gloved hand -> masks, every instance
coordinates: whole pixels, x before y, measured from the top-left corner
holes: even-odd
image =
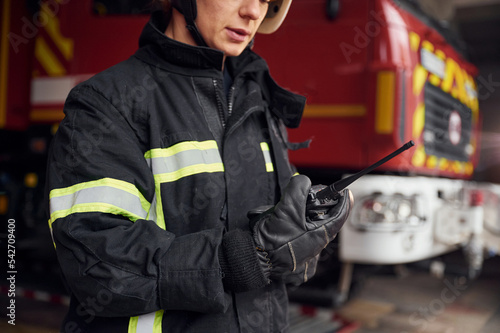
[[[292,272],[285,273],[281,276],[278,279],[284,283],[296,286],[298,286],[306,282],[313,277],[316,272],[317,265],[321,254],[319,254],[307,261],[301,265],[300,265]]]
[[[319,254],[336,236],[346,220],[351,210],[353,203],[352,193],[348,190],[343,190],[337,204],[332,207],[322,219],[312,220],[306,215],[306,204],[311,185],[309,178],[301,174],[292,178],[285,190],[279,203],[272,208],[253,218],[250,222],[253,238],[261,265],[267,265],[269,273],[271,279],[276,279],[286,282],[291,279],[304,282],[309,278],[308,274],[314,274]],[[297,273],[301,274],[305,275],[297,277]]]

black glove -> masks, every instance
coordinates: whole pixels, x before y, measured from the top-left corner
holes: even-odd
[[[299,175],[292,178],[285,190],[279,203],[275,206],[260,207],[249,213],[251,233],[238,229],[227,232],[224,236],[218,252],[218,257],[223,276],[222,281],[226,289],[236,292],[242,292],[260,288],[270,283],[271,278],[286,283],[297,285],[301,284],[314,275],[320,253],[336,235],[345,222],[351,209],[353,200],[350,191],[344,190],[337,204],[316,220],[306,216],[306,204],[311,185],[310,180],[305,176]],[[316,214],[307,214],[313,216]]]
[[[277,205],[254,218],[250,222],[254,242],[257,248],[257,253],[261,263],[269,266],[270,278],[284,281],[291,280],[304,282],[309,278],[308,274],[314,274],[318,256],[323,249],[334,239],[346,220],[351,210],[353,203],[352,195],[349,190],[343,190],[337,204],[332,207],[321,219],[311,220],[306,214],[306,204],[311,185],[309,178],[301,174],[292,178],[285,190],[280,201]],[[297,277],[296,272],[300,272],[306,275]]]
[[[319,254],[307,261],[301,265],[298,266],[295,271],[283,274],[279,279],[281,281],[286,284],[297,286],[301,285],[301,284],[306,282],[313,277],[316,272],[317,264],[321,254]]]

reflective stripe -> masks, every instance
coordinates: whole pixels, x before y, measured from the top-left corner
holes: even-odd
[[[147,218],[149,210],[151,205],[144,197],[140,191],[133,185],[124,181],[108,178],[104,178],[99,180],[78,184],[65,188],[52,190],[49,195],[51,216],[49,222],[50,226],[57,218],[62,218],[74,213],[95,212],[109,213],[126,217],[133,221]]]
[[[380,71],[377,75],[377,90],[375,118],[375,131],[379,134],[391,134],[394,130],[394,99],[396,83],[395,73],[392,71]]]
[[[145,153],[145,158],[147,159],[159,157],[165,157],[172,156],[180,152],[191,150],[203,150],[218,149],[216,141],[212,140],[209,140],[201,142],[193,141],[189,141],[181,142],[172,146],[168,148],[163,148],[153,149]]]
[[[154,149],[147,152],[145,156],[156,178],[160,179],[164,182],[175,181],[181,178],[195,174],[206,172],[223,172],[224,169],[216,141],[191,142],[182,142],[171,147],[162,149]]]
[[[73,40],[71,38],[67,38],[62,35],[60,27],[60,21],[57,15],[57,11],[52,11],[48,3],[45,2],[40,5],[40,8],[42,15],[49,19],[45,27],[45,29],[52,40],[66,60],[70,61],[73,58],[74,44]]]
[[[35,56],[49,76],[61,76],[66,74],[66,69],[60,61],[57,56],[50,47],[46,40],[40,35],[37,38],[35,42]]]
[[[138,317],[131,317],[129,321],[128,333],[136,333],[137,331]]]
[[[171,182],[178,180],[185,177],[193,175],[202,173],[206,173],[223,172],[224,168],[222,163],[215,163],[211,164],[203,164],[187,166],[187,167],[179,169],[174,172],[155,175],[155,179],[160,183]]]
[[[182,178],[197,174],[206,173],[224,172],[224,167],[216,141],[212,140],[202,141],[204,142],[190,141],[181,142],[170,147],[154,149],[146,152],[144,156],[153,173],[155,181],[155,196],[151,211],[155,211],[157,225],[165,230],[165,224],[163,210],[161,203],[161,184],[163,183],[176,181]]]
[[[162,333],[162,326],[161,326],[164,310],[160,310],[158,311],[134,317],[131,317],[129,323],[128,333]]]
[[[274,169],[271,157],[270,152],[269,146],[267,142],[261,142],[260,144],[264,157],[266,165],[266,171],[269,172],[273,172],[274,170]]]

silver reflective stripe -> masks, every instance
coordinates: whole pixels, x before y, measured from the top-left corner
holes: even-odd
[[[144,156],[153,173],[155,181],[155,197],[151,207],[150,216],[155,217],[158,227],[166,229],[163,210],[161,203],[161,184],[176,181],[183,178],[198,174],[209,173],[224,172],[224,167],[216,141],[212,140],[202,141],[184,141],[167,148],[157,148],[146,152]]]
[[[192,141],[182,142],[168,148],[150,150],[144,155],[156,179],[162,182],[171,182],[191,175],[208,172],[223,172],[224,170],[217,144],[214,140],[200,142]]]
[[[55,189],[50,192],[50,212],[51,214],[49,224],[51,225],[56,219],[65,217],[71,214],[89,212],[101,212],[124,216],[133,221],[147,218],[151,204],[145,199],[140,191],[133,185],[124,181],[108,178],[104,178],[99,180],[77,184],[70,187],[59,189]]]
[[[273,172],[274,170],[274,169],[271,157],[269,146],[267,142],[261,142],[261,144],[260,144],[263,154],[266,165],[266,171],[269,172]]]
[[[208,150],[193,150],[181,151],[172,156],[161,156],[151,159],[152,167],[154,174],[159,174],[174,173],[184,168],[196,165],[206,165],[222,163],[218,149],[210,149]]]
[[[148,214],[147,219],[152,221],[157,222],[157,218],[156,211],[157,207],[156,192],[151,203],[151,205]]]
[[[128,333],[162,333],[162,324],[161,326],[164,310],[160,310],[158,311],[130,318],[129,323]]]

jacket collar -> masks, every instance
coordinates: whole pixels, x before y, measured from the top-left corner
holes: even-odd
[[[212,68],[221,70],[223,66],[224,55],[223,52],[207,47],[192,46],[172,39],[168,37],[164,33],[167,27],[168,22],[165,14],[161,11],[155,11],[144,28],[139,39],[139,48],[151,44],[158,45],[163,58],[169,62],[179,66],[200,69],[208,69]]]
[[[144,28],[139,40],[139,48],[151,45],[165,61],[181,67],[193,69],[214,69],[220,72],[223,67],[224,55],[222,51],[206,47],[194,46],[179,42],[166,36],[164,32],[167,27],[168,22],[165,15],[161,10],[152,14],[151,18]],[[271,78],[266,62],[248,47],[239,57],[228,57],[226,64],[235,75],[248,75],[262,87],[264,87],[263,92],[272,112],[285,123],[287,127],[295,128],[299,126],[305,104],[305,98],[282,88]]]

